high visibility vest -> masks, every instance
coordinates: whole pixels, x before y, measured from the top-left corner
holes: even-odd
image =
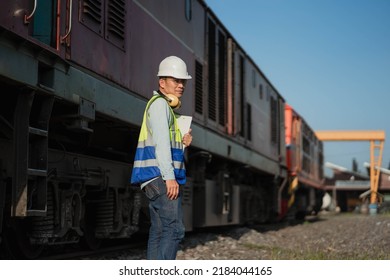
[[[163,98],[160,96],[155,94],[149,101],[145,109],[135,156],[131,179],[131,184],[138,185],[161,175],[156,156],[155,149],[150,131],[147,127],[147,112],[151,104],[158,98]],[[171,107],[169,107],[173,121],[173,125],[170,123],[170,137],[172,161],[173,161],[175,178],[179,185],[184,185],[186,182],[186,172],[184,164],[184,156],[181,131],[178,126],[176,116]]]

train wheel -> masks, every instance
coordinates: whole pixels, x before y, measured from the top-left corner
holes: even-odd
[[[2,233],[2,248],[4,253],[4,257],[8,259],[35,259],[39,257],[42,253],[46,245],[34,244],[31,242],[32,222],[31,218],[11,218],[11,212],[10,214],[11,207],[10,203],[11,201],[10,194],[7,194],[6,199],[4,210],[4,217]]]
[[[30,229],[29,222],[24,220],[13,220],[10,226],[4,229],[3,236],[3,243],[6,254],[10,259],[35,259],[39,257],[42,253],[45,247],[45,245],[31,243],[30,236],[29,238]]]

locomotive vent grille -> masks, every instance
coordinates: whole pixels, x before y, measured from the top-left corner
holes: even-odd
[[[125,36],[125,14],[126,16],[125,7],[125,1],[123,0],[112,0],[108,2],[108,21],[107,26],[108,32],[108,36],[113,35],[117,37],[121,40],[124,40]]]
[[[81,7],[82,11],[80,21],[93,31],[101,35],[102,35],[102,1],[100,0],[84,0]]]
[[[83,13],[98,24],[101,24],[101,18],[102,11],[101,6],[101,1],[97,0],[85,0],[83,3]]]
[[[196,78],[195,83],[195,111],[200,114],[203,114],[203,67],[201,63],[197,61],[196,60],[195,69]]]
[[[217,108],[216,99],[216,55],[216,28],[214,22],[209,18],[208,37],[208,93],[208,118],[211,120],[216,121]]]
[[[90,29],[97,33],[111,43],[123,50],[125,47],[125,37],[126,15],[126,0],[109,0],[105,1],[99,0],[83,0],[81,5],[82,11],[80,21]]]

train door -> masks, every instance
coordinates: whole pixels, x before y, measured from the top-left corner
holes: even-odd
[[[57,9],[58,1],[40,1],[36,5],[35,10],[34,19],[32,23],[32,37],[33,37],[47,45],[57,49],[57,42],[56,38],[57,32]]]
[[[73,0],[59,1],[61,0],[42,1],[34,0],[34,1],[28,12],[24,18],[24,22],[28,27],[29,36],[43,43],[43,46],[47,46],[52,50],[60,51],[69,46],[70,35],[72,27],[71,23],[72,19]]]

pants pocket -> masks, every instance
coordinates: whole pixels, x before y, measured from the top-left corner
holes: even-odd
[[[159,189],[157,185],[153,184],[155,183],[153,182],[144,187],[143,190],[146,196],[149,200],[154,200],[161,194]]]

